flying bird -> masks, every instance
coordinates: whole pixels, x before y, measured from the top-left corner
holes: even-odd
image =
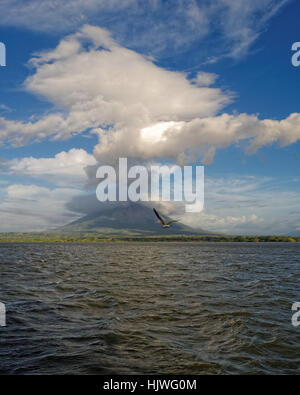
[[[163,228],[170,228],[170,225],[175,222],[177,222],[180,220],[172,220],[166,223],[162,217],[160,215],[154,207],[153,210],[156,216],[159,220],[161,223]]]

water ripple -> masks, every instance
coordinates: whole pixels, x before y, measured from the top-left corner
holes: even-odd
[[[7,304],[7,327],[0,329],[0,374],[96,374],[113,373],[134,374],[138,373],[199,374],[299,374],[300,350],[300,330],[291,326],[291,304],[300,300],[298,285],[300,273],[300,244],[280,243],[265,244],[247,243],[94,243],[86,244],[0,244],[0,301]]]

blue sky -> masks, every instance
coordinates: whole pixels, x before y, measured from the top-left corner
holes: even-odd
[[[95,181],[85,173],[85,167],[109,162],[120,154],[141,162],[182,162],[183,151],[187,162],[206,165],[206,197],[205,210],[197,216],[184,215],[183,222],[212,231],[255,234],[284,234],[300,232],[299,213],[300,116],[299,101],[300,69],[291,65],[291,45],[300,39],[298,20],[300,5],[298,1],[264,0],[250,2],[242,0],[183,0],[173,1],[151,0],[147,1],[127,0],[121,3],[113,0],[61,1],[14,0],[1,2],[0,41],[6,44],[7,66],[0,68],[0,126],[1,152],[0,209],[2,218],[0,231],[44,230],[64,224],[81,215],[68,209],[70,200],[82,196],[82,205],[86,194],[94,193]],[[168,138],[156,143],[143,138],[142,130],[170,120],[175,125],[166,131]],[[164,208],[171,215],[172,206]]]

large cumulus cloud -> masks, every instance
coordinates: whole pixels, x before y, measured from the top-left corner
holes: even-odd
[[[151,59],[119,45],[105,29],[86,25],[78,33],[68,36],[53,50],[38,54],[29,61],[34,68],[34,73],[27,78],[24,85],[28,91],[45,98],[62,111],[45,116],[35,122],[23,122],[0,118],[1,139],[15,144],[25,144],[32,140],[39,140],[49,137],[56,139],[65,139],[75,134],[91,131],[99,136],[99,144],[95,147],[94,154],[100,163],[114,161],[120,156],[141,160],[168,158],[180,163],[201,156],[204,164],[212,162],[216,149],[224,148],[232,144],[243,142],[248,152],[252,153],[261,147],[278,141],[282,145],[292,144],[300,139],[300,116],[297,112],[282,120],[260,119],[252,114],[228,114],[220,111],[231,101],[231,94],[209,85],[215,82],[217,76],[201,72],[193,79],[184,73],[169,71],[157,66]]]

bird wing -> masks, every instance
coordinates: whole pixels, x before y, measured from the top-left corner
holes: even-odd
[[[176,222],[179,222],[179,220],[172,220],[168,222],[167,225],[169,225]]]
[[[153,210],[156,216],[163,225],[165,225],[165,223],[163,219],[159,214],[155,208],[153,208]]]

